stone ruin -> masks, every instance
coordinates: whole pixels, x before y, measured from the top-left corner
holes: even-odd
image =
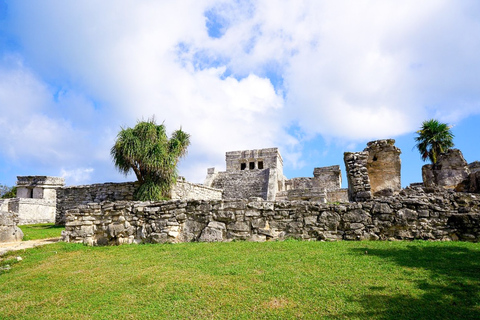
[[[50,223],[55,221],[57,200],[57,189],[63,187],[65,182],[63,178],[46,176],[19,176],[17,179],[17,197],[13,199],[8,199],[4,200],[2,205],[8,212],[15,212],[18,216],[18,225],[40,223]]]
[[[283,160],[277,148],[270,148],[266,149],[238,151],[226,152],[226,171],[219,172],[214,168],[208,169],[206,178],[204,184],[205,186],[223,190],[223,199],[235,199],[255,197],[259,197],[266,200],[275,200],[277,192],[285,190],[285,178],[283,174]]]
[[[23,240],[23,233],[21,229],[17,226],[19,221],[18,220],[18,215],[13,212],[4,211],[0,211],[0,242],[15,242]]]
[[[449,149],[446,153],[440,154],[436,164],[430,164],[422,166],[422,177],[424,186],[430,188],[440,187],[447,189],[452,189],[458,192],[480,192],[480,162],[476,161],[470,164],[468,164],[460,150],[456,149]]]
[[[357,202],[365,201],[370,199],[374,196],[391,196],[397,193],[401,190],[401,170],[400,149],[394,146],[395,140],[391,139],[379,140],[369,142],[363,152],[344,152],[344,159],[348,180],[348,197],[350,201]]]
[[[83,186],[65,187],[63,179],[43,176],[18,177],[18,198],[0,201],[1,223],[16,228],[16,224],[51,222],[66,224],[70,233],[65,239],[84,240],[96,234],[100,237],[113,237],[120,244],[119,236],[145,240],[155,242],[181,241],[190,228],[195,231],[189,241],[226,241],[238,239],[260,240],[281,239],[292,236],[310,240],[395,238],[400,239],[462,239],[480,241],[480,226],[477,226],[480,204],[475,194],[462,196],[463,192],[480,193],[480,162],[467,163],[459,151],[455,149],[441,155],[436,166],[426,165],[422,168],[423,185],[401,189],[401,151],[394,145],[394,139],[370,141],[362,152],[344,152],[344,159],[349,190],[341,188],[341,170],[339,165],[314,168],[312,177],[286,178],[283,173],[283,161],[278,148],[226,152],[226,171],[218,171],[214,168],[208,169],[204,184],[192,184],[181,178],[172,190],[172,201],[137,205],[131,200],[136,183],[111,183]],[[129,226],[115,217],[99,217],[111,209],[110,203],[125,203],[113,206],[121,211],[126,207],[133,208],[134,215],[149,215],[148,211],[156,212],[146,227],[136,222],[135,236]],[[319,223],[331,215],[336,216],[336,228],[327,221],[325,225]],[[361,211],[365,219],[358,221],[356,214]],[[442,229],[438,229],[438,215],[440,213]],[[421,220],[433,218],[426,226]],[[98,229],[97,222],[107,229]],[[181,224],[189,219],[191,224]]]
[[[287,179],[283,174],[283,160],[277,148],[260,149],[226,152],[226,171],[219,172],[214,168],[208,168],[204,185],[210,187],[223,190],[223,199],[245,199],[256,197],[269,201],[282,200],[303,200],[325,202],[347,202],[346,190],[341,189],[341,173],[340,166],[334,166],[314,168],[313,177],[306,177]]]

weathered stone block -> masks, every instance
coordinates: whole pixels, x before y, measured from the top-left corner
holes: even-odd
[[[250,227],[248,223],[244,222],[233,222],[235,223],[230,223],[226,226],[228,230],[245,232],[250,231]]]

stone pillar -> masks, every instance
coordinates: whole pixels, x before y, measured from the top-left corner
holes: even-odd
[[[393,139],[387,139],[385,140],[379,140],[368,142],[367,147],[364,151],[368,152],[367,169],[370,181],[371,191],[374,196],[390,196],[401,190],[401,170],[400,149],[394,146],[395,140]]]
[[[348,193],[349,201],[359,202],[368,200],[372,198],[371,188],[370,181],[367,169],[368,152],[344,152],[344,160],[345,164],[348,183]]]

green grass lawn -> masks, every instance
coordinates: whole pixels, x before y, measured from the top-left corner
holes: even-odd
[[[18,227],[23,231],[24,235],[23,241],[42,239],[52,238],[61,236],[61,231],[66,228],[63,226],[55,226],[52,222],[47,224],[40,224],[22,225]]]
[[[87,247],[80,244],[59,243],[3,256],[0,266],[11,265],[9,270],[0,271],[0,319],[259,319],[480,319],[480,244],[453,242],[315,242],[286,241],[261,243],[242,242],[222,243],[192,243],[169,245],[127,245],[115,247]],[[24,259],[17,263],[16,256],[20,256]]]

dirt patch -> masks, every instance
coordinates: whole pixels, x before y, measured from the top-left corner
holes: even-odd
[[[55,238],[33,240],[17,242],[0,243],[0,256],[10,251],[14,251],[27,249],[32,248],[43,245],[55,243],[61,240],[61,237],[57,237]]]
[[[267,302],[266,302],[263,304],[265,308],[270,309],[278,309],[286,307],[288,304],[288,300],[283,298],[272,298],[272,299]]]

